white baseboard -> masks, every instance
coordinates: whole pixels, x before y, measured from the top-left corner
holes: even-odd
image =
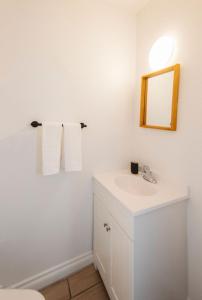
[[[6,288],[17,288],[30,289],[34,289],[39,290],[59,280],[68,276],[73,273],[78,271],[84,267],[92,263],[93,261],[93,256],[92,252],[88,252],[84,254],[67,261],[51,268],[40,273],[8,287]]]

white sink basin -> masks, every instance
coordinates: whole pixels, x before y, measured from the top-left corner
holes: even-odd
[[[138,196],[151,196],[157,193],[157,188],[150,183],[144,180],[142,177],[134,175],[120,175],[116,177],[115,178],[115,184],[122,190],[130,194]]]
[[[157,184],[153,184],[143,179],[141,175],[132,175],[129,171],[121,171],[107,172],[96,174],[94,177],[94,187],[97,188],[97,194],[100,191],[101,198],[106,192],[106,202],[110,194],[114,199],[117,199],[119,203],[131,213],[134,215],[140,215],[151,210],[166,206],[172,203],[188,199],[188,192],[187,187],[180,184],[168,183],[159,178]]]

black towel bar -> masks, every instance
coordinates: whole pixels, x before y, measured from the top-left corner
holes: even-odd
[[[42,126],[42,123],[40,123],[37,121],[33,121],[31,124],[31,126],[35,128],[39,126]],[[80,123],[81,127],[82,130],[84,128],[87,127],[87,125],[83,123]],[[63,127],[63,124],[62,125]]]

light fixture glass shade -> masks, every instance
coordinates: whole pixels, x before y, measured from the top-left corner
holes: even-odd
[[[149,56],[149,64],[152,70],[156,70],[164,68],[169,64],[174,53],[175,47],[175,40],[171,37],[167,36],[163,36],[156,41],[152,47]]]

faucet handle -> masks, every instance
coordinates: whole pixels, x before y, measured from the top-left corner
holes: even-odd
[[[142,165],[140,170],[141,172],[142,177],[146,180],[152,183],[157,183],[157,181],[150,168],[148,165]]]
[[[142,168],[142,172],[145,173],[151,172],[150,167],[147,165],[143,165]]]

